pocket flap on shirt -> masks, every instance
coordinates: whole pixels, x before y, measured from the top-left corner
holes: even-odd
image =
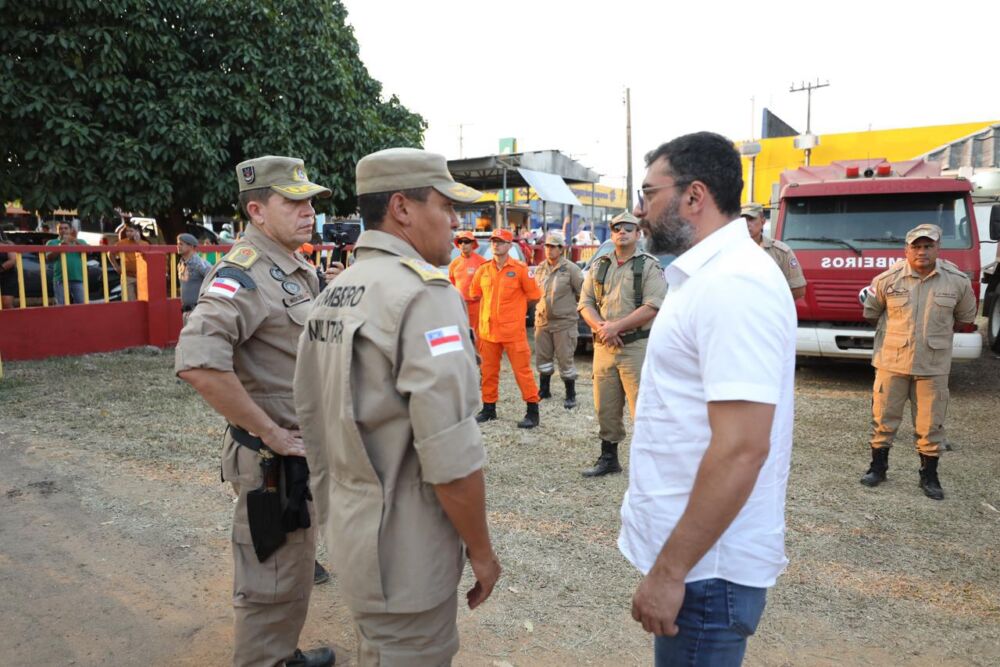
[[[936,305],[948,308],[954,308],[957,302],[957,296],[953,295],[937,294],[934,297],[934,302]]]
[[[932,335],[927,337],[927,343],[929,348],[937,350],[950,349],[952,346],[952,336],[948,335]]]

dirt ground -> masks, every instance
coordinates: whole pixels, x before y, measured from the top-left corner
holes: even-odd
[[[228,663],[231,637],[229,527],[233,495],[217,476],[222,424],[190,388],[173,378],[171,351],[135,350],[115,354],[5,364],[0,389],[0,608],[0,663],[15,665],[220,665]],[[917,458],[906,426],[892,455],[888,482],[874,491],[857,484],[867,464],[871,368],[862,364],[809,365],[798,370],[795,445],[787,508],[789,568],[770,593],[764,620],[749,645],[746,665],[910,665],[932,667],[1000,664],[1000,455],[997,451],[1000,409],[1000,359],[990,355],[954,369],[948,428],[954,449],[941,459],[944,502],[928,501],[917,488]],[[455,664],[487,667],[651,664],[651,641],[629,616],[629,600],[639,577],[617,551],[618,513],[627,477],[581,480],[578,470],[591,464],[598,453],[587,356],[579,356],[581,407],[565,412],[558,381],[557,398],[542,405],[542,426],[531,433],[514,428],[524,409],[506,368],[497,421],[486,425],[490,519],[496,548],[506,571],[492,599],[475,612],[459,611],[462,649]],[[350,664],[355,639],[336,582],[350,573],[336,573],[331,583],[316,588],[301,645],[331,643],[339,650],[338,664]]]

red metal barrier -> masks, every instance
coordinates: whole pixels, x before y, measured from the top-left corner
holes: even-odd
[[[145,345],[167,347],[176,344],[182,323],[180,298],[171,298],[170,278],[175,275],[170,266],[177,251],[174,246],[22,246],[0,245],[0,252],[22,253],[78,252],[85,249],[90,256],[111,252],[135,252],[142,255],[145,265],[139,272],[138,295],[129,295],[129,302],[112,302],[94,301],[90,303],[59,306],[51,299],[48,307],[21,307],[17,292],[14,293],[15,307],[0,309],[0,356],[4,360],[23,360],[111,351]],[[230,247],[220,246],[199,246],[199,253],[208,254],[210,262],[214,251],[221,257]],[[332,249],[333,245],[316,245],[314,258]]]

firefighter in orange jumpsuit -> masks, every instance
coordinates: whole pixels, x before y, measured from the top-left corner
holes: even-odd
[[[527,408],[526,416],[516,425],[520,428],[533,428],[539,425],[539,391],[531,368],[531,354],[526,331],[526,316],[528,304],[541,299],[541,293],[535,281],[529,275],[526,265],[508,256],[514,235],[508,229],[498,229],[493,232],[490,241],[494,257],[476,270],[470,288],[470,296],[481,298],[479,323],[483,408],[476,418],[479,423],[497,419],[496,404],[499,393],[499,376],[502,353],[506,353]]]
[[[474,333],[473,340],[478,349],[480,337],[479,323],[480,297],[474,297],[470,295],[470,288],[474,274],[479,267],[488,261],[475,251],[480,247],[472,231],[464,230],[456,233],[453,241],[462,253],[449,264],[448,273],[450,282],[458,289],[464,300],[468,313],[470,325]]]

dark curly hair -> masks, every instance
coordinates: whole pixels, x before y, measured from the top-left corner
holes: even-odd
[[[668,175],[672,176],[677,182],[687,184],[697,180],[705,184],[720,212],[733,218],[739,215],[741,205],[740,200],[743,188],[741,159],[732,141],[718,134],[709,132],[699,132],[678,137],[645,154],[646,168],[662,157],[669,163]]]

